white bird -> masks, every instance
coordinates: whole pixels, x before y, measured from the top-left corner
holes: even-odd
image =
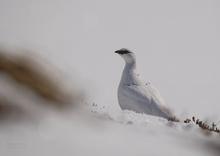
[[[158,90],[154,87],[153,87],[151,83],[144,83],[140,78],[139,74],[137,73],[136,66],[136,61],[135,54],[132,52],[124,48],[116,51],[114,52],[118,54],[125,60],[125,65],[124,69],[118,89],[118,98],[119,104],[122,110],[130,110],[139,113],[143,113],[151,115],[156,116],[162,117],[173,121],[178,121],[175,117],[172,112],[165,103]]]

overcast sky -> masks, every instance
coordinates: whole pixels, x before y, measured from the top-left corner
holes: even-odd
[[[91,102],[95,102],[101,105],[113,106],[117,106],[117,90],[124,64],[123,60],[118,56],[114,54],[114,51],[120,48],[127,48],[132,50],[136,53],[138,66],[141,75],[147,81],[151,81],[160,91],[162,95],[170,106],[179,113],[187,112],[190,114],[196,113],[200,116],[210,116],[215,115],[219,117],[220,103],[219,95],[220,63],[219,59],[220,55],[220,10],[219,12],[220,2],[216,0],[145,0],[141,1],[135,0],[131,1],[127,0],[64,0],[60,1],[56,0],[0,0],[0,44],[4,45],[28,48],[42,54],[61,69],[80,80],[90,96]]]

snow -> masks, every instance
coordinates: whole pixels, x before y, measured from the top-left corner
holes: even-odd
[[[35,156],[46,156],[51,155],[56,156],[63,155],[92,156],[101,155],[105,156],[122,155],[132,156],[137,155],[141,156],[147,155],[168,156],[177,154],[181,156],[193,156],[197,155],[201,156],[210,155],[216,155],[215,151],[208,146],[211,143],[218,147],[220,145],[215,140],[216,137],[208,137],[201,133],[199,129],[193,126],[180,123],[172,123],[160,118],[142,114],[138,114],[130,111],[125,111],[114,114],[105,110],[99,111],[100,109],[88,107],[88,103],[83,106],[73,110],[69,113],[65,113],[44,108],[42,116],[35,117],[34,123],[32,119],[25,121],[20,121],[16,123],[7,123],[0,126],[0,150],[4,155],[9,156],[15,155],[20,156],[30,155]]]

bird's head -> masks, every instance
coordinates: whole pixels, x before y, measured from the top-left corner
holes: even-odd
[[[124,48],[121,49],[114,52],[118,54],[125,60],[126,63],[135,63],[136,57],[135,59],[135,54],[129,50]]]

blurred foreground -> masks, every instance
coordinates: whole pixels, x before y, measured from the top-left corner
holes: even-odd
[[[80,100],[83,100],[82,93],[74,87],[74,83],[65,80],[63,73],[59,71],[42,58],[34,53],[23,50],[16,50],[0,49],[0,86],[1,84],[0,93],[0,121],[8,121],[20,119],[24,120],[31,119],[24,114],[34,115],[41,116],[41,109],[55,109],[59,111],[69,110],[78,104]],[[30,109],[32,109],[35,111],[30,113]]]

